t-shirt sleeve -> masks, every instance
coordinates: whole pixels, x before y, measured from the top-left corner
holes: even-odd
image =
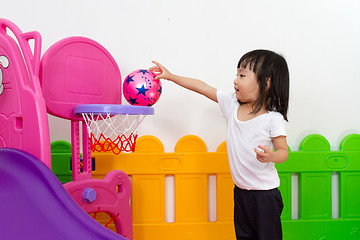
[[[232,102],[234,101],[234,98],[233,94],[221,90],[217,90],[217,98],[219,106],[221,110],[222,114],[224,118],[228,119],[229,115],[230,115],[232,106],[233,106]]]
[[[270,131],[270,135],[271,137],[286,136],[285,122],[284,118],[280,113],[276,113],[272,119],[271,122]]]

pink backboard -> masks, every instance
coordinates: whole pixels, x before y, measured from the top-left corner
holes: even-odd
[[[113,58],[107,50],[95,41],[84,37],[70,37],[59,41],[50,47],[45,53],[41,60],[39,76],[48,112],[53,115],[70,120],[82,120],[82,116],[74,116],[74,106],[82,104],[121,104],[121,96],[122,92],[121,75],[118,66]]]

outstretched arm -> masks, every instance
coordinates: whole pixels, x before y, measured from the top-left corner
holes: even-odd
[[[149,70],[154,72],[157,76],[156,79],[165,79],[173,82],[179,85],[180,86],[203,95],[216,102],[217,102],[217,93],[216,95],[217,90],[211,86],[200,80],[195,79],[181,76],[175,75],[171,73],[163,66],[159,63],[155,61],[152,62],[157,66],[152,66]]]

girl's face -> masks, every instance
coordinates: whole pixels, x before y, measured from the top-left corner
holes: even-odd
[[[238,70],[236,79],[234,81],[234,87],[237,99],[239,101],[242,103],[253,103],[258,99],[259,95],[259,87],[258,83],[257,78],[254,72],[247,67],[245,68],[240,67]]]

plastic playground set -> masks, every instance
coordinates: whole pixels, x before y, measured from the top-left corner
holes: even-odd
[[[0,239],[100,239],[191,239],[202,240],[235,239],[232,218],[233,204],[232,195],[233,185],[228,164],[225,142],[221,144],[216,152],[207,152],[205,143],[198,136],[188,135],[180,139],[176,145],[174,153],[165,153],[162,142],[154,136],[143,136],[138,138],[137,131],[145,116],[154,114],[153,105],[161,94],[161,83],[155,83],[148,89],[130,85],[134,80],[148,82],[152,74],[143,69],[129,74],[122,85],[120,70],[110,53],[98,43],[85,37],[69,37],[55,43],[41,57],[41,36],[37,31],[24,33],[13,23],[5,19],[0,19]],[[290,151],[289,158],[285,163],[277,165],[281,183],[280,188],[285,206],[282,216],[284,240],[307,239],[360,239],[360,134],[350,134],[342,140],[339,151],[331,151],[329,142],[323,136],[314,134],[304,138],[298,151]],[[71,143],[60,141],[50,143],[47,113],[71,121]],[[174,178],[174,221],[166,220],[165,179],[170,176]],[[215,178],[215,219],[209,219],[209,183],[211,177]],[[131,87],[138,89],[141,99],[131,95]],[[121,105],[122,89],[126,100],[133,105]],[[149,102],[148,106],[136,106],[140,103]],[[298,209],[293,207],[298,201]],[[295,178],[298,186],[294,188]],[[29,41],[35,43],[30,47]]]

